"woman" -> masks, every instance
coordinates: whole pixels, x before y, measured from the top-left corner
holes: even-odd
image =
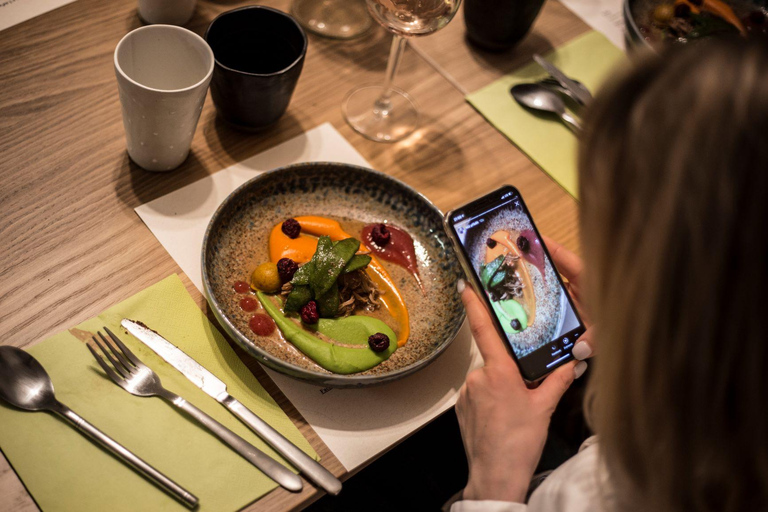
[[[456,406],[471,472],[461,502],[454,503],[452,512],[479,510],[530,511],[768,511],[768,347],[764,313],[768,291],[766,226],[768,204],[768,50],[765,41],[718,41],[673,50],[662,56],[643,59],[624,77],[605,88],[590,111],[580,155],[581,229],[586,271],[582,273],[579,259],[552,241],[546,241],[557,266],[570,283],[576,301],[588,304],[587,318],[595,325],[573,351],[581,359],[600,349],[590,380],[586,412],[598,437],[544,481],[524,506],[527,487],[542,451],[550,417],[562,393],[584,370],[584,362],[567,364],[546,378],[538,389],[527,389],[480,301],[470,288],[459,283],[474,336],[487,364],[469,375]]]

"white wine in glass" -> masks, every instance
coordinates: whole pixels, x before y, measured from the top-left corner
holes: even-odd
[[[369,11],[375,20],[394,35],[390,52],[385,80],[382,85],[365,85],[350,91],[345,98],[342,107],[345,119],[357,132],[374,141],[394,142],[407,136],[416,129],[418,122],[418,113],[413,100],[407,93],[393,86],[393,80],[406,45],[406,38],[431,34],[447,25],[457,12],[461,0],[366,0]]]

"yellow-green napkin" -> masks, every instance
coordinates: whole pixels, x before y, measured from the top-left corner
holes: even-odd
[[[510,88],[517,83],[538,81],[549,76],[537,63],[533,62],[467,96],[467,100],[493,125],[514,143],[546,172],[573,196],[577,198],[577,137],[554,115],[534,113],[518,105],[510,95]],[[544,58],[556,66],[568,76],[582,82],[594,93],[617,64],[625,60],[624,54],[599,32],[591,31],[546,54]]]
[[[259,383],[197,306],[178,276],[173,275],[72,329],[52,336],[28,350],[44,367],[52,379],[57,398],[84,418],[198,497],[200,511],[229,511],[241,508],[275,488],[275,483],[192,420],[160,398],[135,397],[108,380],[82,341],[106,325],[143,361],[159,375],[164,386],[186,399],[251,443],[271,456],[284,461],[226,409],[199,389],[147,347],[119,327],[121,318],[140,320],[176,345],[226,383],[231,394],[306,452],[317,459],[317,455],[303,436]],[[185,510],[183,506],[57,417],[45,412],[23,412],[0,403],[0,447],[41,509],[45,511],[140,511]]]

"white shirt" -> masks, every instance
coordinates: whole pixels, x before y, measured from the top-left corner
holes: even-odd
[[[607,483],[607,476],[599,463],[597,438],[593,436],[584,442],[580,448],[579,453],[554,470],[532,494],[527,504],[485,500],[486,501],[473,501],[467,500],[455,502],[450,508],[450,512],[579,512],[614,511],[614,500]]]

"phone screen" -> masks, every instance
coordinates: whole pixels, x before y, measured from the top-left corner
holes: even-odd
[[[521,196],[514,187],[505,186],[450,213],[447,219],[447,226],[464,259],[465,269],[474,273],[471,277],[497,321],[497,330],[503,333],[525,380],[535,381],[573,358],[572,347],[585,328],[578,315]]]

